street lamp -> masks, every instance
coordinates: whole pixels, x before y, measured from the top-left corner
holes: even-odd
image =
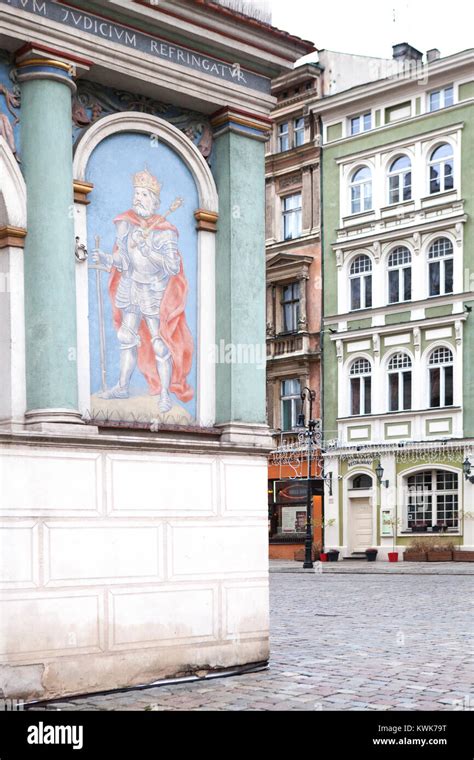
[[[381,464],[380,459],[375,469],[375,473],[377,478],[380,485],[383,485],[388,488],[389,486],[389,479],[383,480],[384,469]]]
[[[471,465],[470,461],[468,457],[467,456],[463,463],[463,470],[465,478],[465,480],[469,480],[472,483],[474,483],[474,477],[471,473]]]
[[[305,557],[303,565],[303,569],[311,569],[314,567],[312,559],[312,546],[313,542],[312,531],[312,499],[311,478],[313,446],[314,436],[317,423],[313,418],[312,413],[312,405],[316,398],[316,392],[306,387],[301,391],[301,398],[303,402],[308,398],[309,404],[309,419],[306,426],[304,411],[298,417],[298,427],[306,429],[306,435],[308,439],[308,465],[306,519],[305,552]]]

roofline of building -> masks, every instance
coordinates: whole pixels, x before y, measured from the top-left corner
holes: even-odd
[[[385,94],[388,90],[394,90],[413,82],[414,78],[401,77],[399,78],[385,77],[354,86],[334,95],[327,96],[309,105],[310,110],[317,109],[319,113],[353,102],[355,98],[363,98],[378,95],[382,90]],[[474,60],[474,48],[469,48],[446,57],[424,64],[419,77],[438,74],[449,70],[454,66],[461,66]]]

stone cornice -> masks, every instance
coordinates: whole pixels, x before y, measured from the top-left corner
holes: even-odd
[[[0,249],[8,247],[24,248],[26,233],[27,235],[27,230],[20,227],[8,226],[0,227]]]

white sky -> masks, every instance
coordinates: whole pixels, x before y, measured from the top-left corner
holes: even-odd
[[[463,0],[377,0],[269,0],[273,17],[272,22],[274,26],[314,42],[316,48],[388,58],[392,58],[392,45],[401,42],[407,42],[423,52],[431,48],[439,48],[443,57],[461,50],[474,46],[474,3]]]

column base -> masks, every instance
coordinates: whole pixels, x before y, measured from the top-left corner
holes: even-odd
[[[25,413],[25,426],[30,430],[47,433],[72,433],[86,436],[96,434],[99,429],[95,426],[86,425],[79,411],[63,408],[57,408],[55,409],[39,409],[31,410]]]
[[[235,422],[226,422],[224,423],[216,423],[215,427],[221,429],[221,442],[242,445],[244,445],[261,450],[268,451],[272,450],[274,446],[273,440],[270,434],[268,425],[264,424],[241,423]]]

